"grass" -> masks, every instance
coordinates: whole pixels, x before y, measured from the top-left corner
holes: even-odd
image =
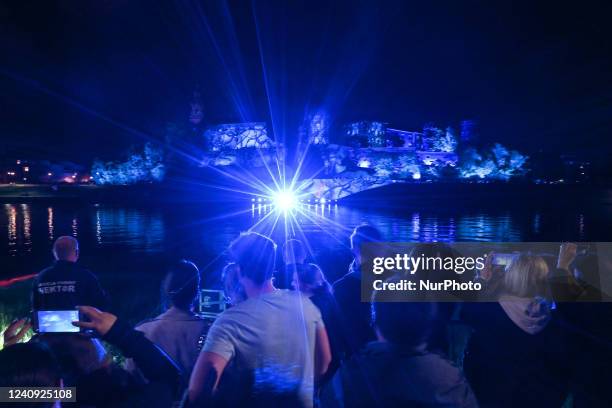
[[[2,301],[0,304],[0,333],[4,333],[9,324],[16,319],[30,316],[30,301],[31,281],[26,281],[22,282],[19,282],[8,288],[0,288],[0,298]],[[2,349],[4,340],[2,336],[0,336],[0,350]],[[31,330],[26,337],[26,340],[30,338],[33,334]]]

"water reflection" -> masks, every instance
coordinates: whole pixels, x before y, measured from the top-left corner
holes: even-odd
[[[460,217],[458,221],[458,234],[461,240],[504,242],[521,241],[523,238],[520,232],[513,223],[511,217],[507,214],[494,217],[483,215]]]
[[[31,215],[30,206],[27,204],[21,204],[21,209],[23,220],[23,243],[25,252],[31,252],[32,247],[31,220]]]
[[[274,207],[268,203],[254,202],[243,216],[221,217],[222,210],[170,208],[136,208],[95,205],[90,207],[38,206],[34,204],[5,204],[0,216],[0,229],[7,232],[0,236],[0,255],[11,256],[33,252],[47,255],[49,244],[60,235],[71,234],[88,246],[102,246],[115,247],[128,253],[132,251],[165,253],[178,241],[200,242],[211,247],[211,251],[222,251],[229,241],[241,232],[258,225],[257,230],[267,234],[275,230],[275,239],[282,240],[286,224],[289,232],[309,240],[314,250],[345,248],[352,228],[364,222],[368,222],[378,227],[387,239],[399,242],[440,241],[473,241],[514,242],[544,238],[555,240],[570,239],[589,239],[595,227],[588,223],[592,220],[582,212],[557,216],[528,211],[498,212],[447,213],[432,211],[416,211],[393,213],[383,213],[341,206],[331,203],[300,203],[299,211],[292,212],[296,222],[285,223],[282,215],[276,217]],[[215,222],[202,222],[212,218]]]
[[[413,213],[411,223],[412,221],[412,230],[414,234],[418,235],[420,232],[420,217],[419,213]]]
[[[48,235],[49,241],[53,241],[54,239],[54,215],[53,208],[48,206],[47,211],[47,217]]]
[[[7,233],[7,240],[8,254],[14,256],[21,252],[28,253],[32,251],[32,218],[30,205],[26,204],[21,204],[18,206],[10,204],[5,204],[6,223]]]
[[[78,221],[76,217],[72,219],[71,230],[72,230],[72,234],[75,238],[78,237]]]
[[[533,230],[536,235],[540,234],[541,222],[541,217],[540,213],[536,213],[534,216],[533,225]]]
[[[259,218],[263,215],[265,215],[270,211],[272,210],[272,206],[267,204],[263,204],[259,203],[258,205],[252,204],[251,209],[251,218],[255,219],[256,217]]]
[[[120,245],[127,246],[129,249],[148,252],[162,251],[166,233],[164,220],[160,211],[156,210],[145,211],[131,208],[98,207],[95,212],[95,233],[96,241],[99,245],[106,244]]]
[[[95,231],[96,241],[98,245],[102,245],[102,229],[101,222],[100,209],[96,210],[96,214],[95,219],[96,217],[95,227]]]
[[[418,212],[414,212],[407,217],[403,215],[399,216],[366,212],[346,207],[314,204],[304,204],[300,210],[303,214],[298,214],[297,218],[303,230],[313,233],[326,234],[332,237],[348,236],[347,231],[363,222],[367,222],[377,226],[387,239],[400,242],[440,242],[463,241],[482,241],[503,242],[522,241],[524,237],[519,225],[509,214],[493,215],[484,214],[439,216]],[[266,212],[256,214],[252,210],[252,217],[259,221],[265,218]]]
[[[293,214],[297,214],[300,212],[314,212],[314,214],[321,216],[325,216],[325,214],[329,214],[333,211],[335,211],[339,208],[337,204],[321,204],[300,203],[298,206],[299,211],[294,210],[290,210]],[[251,218],[259,221],[270,212],[274,210],[274,206],[271,204],[251,204]]]
[[[15,255],[17,252],[17,211],[15,206],[7,204],[5,205],[8,221],[7,225],[8,233],[8,251],[10,255]]]

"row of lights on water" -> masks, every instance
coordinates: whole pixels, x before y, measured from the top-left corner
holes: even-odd
[[[319,200],[303,200],[298,202],[290,207],[285,207],[272,201],[262,198],[260,199],[252,199],[251,211],[252,217],[264,215],[273,210],[282,211],[286,213],[294,209],[299,208],[302,210],[314,211],[314,213],[323,216],[327,213],[328,214],[335,212],[338,206],[337,200],[325,200],[327,199]]]
[[[333,204],[337,205],[338,201],[337,199],[332,200],[332,199],[321,198],[319,199],[304,199],[296,200],[296,205],[299,204]],[[273,199],[271,199],[259,197],[260,198],[252,198],[251,201],[253,203],[262,203],[265,205],[280,205]]]

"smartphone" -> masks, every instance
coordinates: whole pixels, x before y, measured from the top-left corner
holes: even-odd
[[[513,253],[494,253],[493,258],[492,264],[496,266],[506,266],[510,264],[518,255],[519,254]]]
[[[226,301],[224,291],[220,290],[204,289],[200,291],[199,307],[199,311],[200,315],[207,317],[215,317],[225,310],[226,306]]]
[[[35,330],[39,333],[76,333],[80,332],[80,328],[73,325],[72,322],[79,320],[79,310],[47,310],[45,311],[37,311],[35,314]]]

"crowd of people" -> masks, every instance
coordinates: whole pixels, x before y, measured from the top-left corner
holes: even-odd
[[[282,266],[277,263],[277,244],[270,238],[254,232],[243,233],[228,246],[230,261],[222,271],[223,288],[228,307],[213,320],[198,315],[196,308],[201,288],[200,272],[195,264],[184,259],[171,266],[161,283],[165,312],[132,328],[123,319],[108,312],[108,297],[94,274],[78,265],[79,251],[77,239],[60,236],[53,245],[54,264],[36,275],[32,292],[33,317],[37,311],[79,310],[78,333],[38,333],[27,342],[21,341],[34,323],[26,318],[13,322],[4,333],[4,348],[0,353],[0,387],[76,387],[78,405],[97,407],[126,406],[243,407],[514,407],[521,406],[560,407],[571,402],[573,406],[612,406],[609,368],[612,358],[610,311],[606,304],[557,302],[554,282],[564,281],[563,290],[571,289],[573,296],[580,297],[581,283],[573,278],[571,265],[576,256],[576,245],[564,244],[553,269],[539,255],[521,254],[499,274],[489,263],[479,278],[500,289],[495,303],[439,302],[385,302],[374,295],[371,302],[361,302],[361,247],[368,242],[381,242],[386,239],[372,224],[357,225],[349,239],[353,257],[347,273],[331,285],[321,267],[311,262],[303,242],[291,238],[282,247]],[[121,352],[125,360],[117,363],[102,340]],[[457,354],[457,342],[468,345]],[[446,249],[434,246],[430,251]]]

